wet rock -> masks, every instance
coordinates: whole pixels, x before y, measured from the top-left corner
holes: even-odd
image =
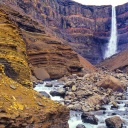
[[[78,128],[86,128],[83,124],[79,124],[75,127]]]
[[[112,109],[118,109],[119,106],[118,106],[116,102],[112,102],[111,110]]]
[[[107,127],[110,128],[122,128],[123,122],[119,116],[112,116],[114,117],[107,118],[105,121]]]
[[[86,123],[95,124],[97,125],[98,124],[98,120],[95,116],[88,113],[82,113],[81,117],[82,121],[82,122]]]
[[[126,102],[124,107],[128,107],[128,102]]]
[[[50,95],[44,91],[40,91],[39,93],[44,96],[48,98],[50,98]]]
[[[106,108],[104,107],[100,107],[100,110],[106,110]]]
[[[61,88],[56,91],[50,91],[50,94],[53,96],[59,96],[64,97],[65,93],[65,89]]]
[[[46,83],[45,87],[52,87],[54,85],[51,83]]]

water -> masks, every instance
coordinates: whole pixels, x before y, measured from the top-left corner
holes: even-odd
[[[120,117],[125,123],[124,128],[128,128],[128,107],[124,107],[126,102],[127,104],[128,102],[128,87],[125,93],[126,97],[126,99],[124,100],[119,100],[115,101],[119,104],[116,104],[120,107],[117,109],[112,110],[111,108],[112,104],[106,105],[101,106],[107,109],[106,110],[102,110],[89,112],[89,113],[93,114],[97,117],[99,121],[98,120],[98,125],[95,125],[87,123],[83,123],[81,119],[81,116],[82,112],[76,111],[72,111],[71,109],[70,114],[70,118],[68,122],[69,124],[69,128],[77,128],[75,127],[79,124],[83,124],[87,128],[96,128],[100,127],[103,128],[107,128],[105,123],[105,119],[113,116],[113,113],[119,116],[120,116]],[[60,89],[58,88],[63,88],[64,85],[65,84],[56,80],[54,81],[46,81],[42,84],[38,84],[34,89],[35,90],[39,92],[39,91],[43,91],[47,92],[50,96],[51,99],[59,102],[63,102],[64,100],[64,99],[58,96],[53,97],[53,96],[50,95],[50,91]],[[46,83],[52,83],[53,86],[51,87],[45,87]]]
[[[55,101],[63,101],[63,98],[62,98],[58,96],[53,96],[55,97],[51,96],[50,91],[56,91],[58,89],[63,87],[64,86],[62,82],[57,82],[57,80],[53,80],[55,81],[46,81],[42,84],[35,85],[37,86],[33,89],[39,92],[41,91],[45,91],[48,95],[49,93],[50,98]],[[45,87],[46,83],[52,83],[53,86],[51,87],[46,87],[46,85]],[[59,85],[59,86],[58,87],[58,85]]]
[[[116,7],[114,6],[112,6],[112,20],[111,23],[112,23],[111,27],[112,25],[111,30],[111,36],[108,44],[107,45],[104,57],[105,58],[103,59],[108,58],[116,53],[117,53],[117,28],[116,13]]]

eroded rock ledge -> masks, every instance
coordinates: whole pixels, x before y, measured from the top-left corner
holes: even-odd
[[[30,70],[28,66],[26,52],[26,47],[25,43],[22,38],[20,30],[19,30],[17,25],[9,18],[7,14],[4,14],[1,10],[0,13],[0,30],[1,28],[0,35],[0,128],[27,128],[25,127],[31,128],[35,128],[33,127],[40,128],[49,128],[53,127],[58,128],[68,128],[68,124],[67,123],[69,116],[69,110],[65,107],[46,98],[42,96],[31,88],[30,75]]]

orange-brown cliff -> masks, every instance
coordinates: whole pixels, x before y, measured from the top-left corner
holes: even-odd
[[[56,78],[60,78],[65,75],[68,75],[72,73],[77,73],[81,71],[82,67],[78,56],[71,48],[71,47],[63,43],[63,40],[60,39],[52,36],[48,33],[45,31],[44,27],[40,23],[36,21],[32,18],[25,14],[21,11],[18,12],[4,5],[0,5],[0,7],[5,13],[9,15],[10,19],[12,19],[18,26],[21,30],[21,34],[26,44],[27,48],[27,52],[29,65],[32,71],[32,75],[36,76],[37,79],[41,79],[50,78],[54,79]],[[41,75],[39,77],[39,74],[44,74],[43,76]]]
[[[59,128],[68,128],[68,126],[67,122],[69,117],[69,112],[67,108],[46,98],[42,96],[31,88],[30,75],[30,70],[28,66],[26,52],[26,46],[21,35],[21,33],[16,24],[12,22],[8,15],[3,13],[5,12],[1,10],[0,11],[0,64],[0,128],[25,128],[27,127],[46,128],[54,127]]]

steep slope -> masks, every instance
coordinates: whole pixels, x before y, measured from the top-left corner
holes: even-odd
[[[27,14],[45,25],[46,29],[48,33],[52,33],[53,35],[65,40],[65,43],[68,43],[74,50],[85,58],[87,58],[90,62],[95,64],[96,63],[100,62],[103,58],[104,51],[110,37],[111,23],[111,6],[88,6],[79,4],[70,0],[42,0],[44,1],[38,0],[3,0],[4,3],[9,5],[16,9],[21,11]],[[116,9],[117,13],[118,36],[118,50],[122,51],[123,50],[127,48],[128,48],[127,41],[127,27],[128,29],[127,20],[128,9],[127,2],[126,4],[119,6],[118,5]]]
[[[4,5],[0,5],[1,10],[4,10],[5,13],[9,15],[10,19],[12,19],[18,26],[21,30],[21,33],[26,44],[27,48],[27,52],[29,65],[31,68],[33,75],[35,75],[37,77],[35,73],[34,73],[37,68],[41,69],[39,70],[41,71],[37,74],[47,72],[50,76],[51,79],[59,78],[65,75],[69,75],[68,74],[80,72],[82,67],[80,63],[79,59],[77,55],[71,48],[71,47],[63,43],[62,41],[55,37],[51,36],[45,31],[43,25],[35,21],[30,17],[19,11],[19,12],[16,11]],[[40,79],[43,79],[41,76]],[[43,77],[46,78],[48,77]]]
[[[32,84],[31,85],[30,78],[30,70],[28,66],[26,52],[26,47],[25,43],[22,38],[20,30],[19,30],[17,25],[12,21],[11,20],[8,15],[4,14],[4,12],[0,10],[0,30],[1,28],[0,35],[0,128],[24,128],[28,127],[45,128],[56,127],[63,128],[68,128],[67,119],[68,121],[69,115],[69,111],[63,106],[48,99],[41,96],[41,95],[30,88]]]
[[[120,53],[115,55],[110,58],[107,59],[99,64],[98,65],[98,66],[103,67],[103,66],[109,68],[107,69],[112,70],[121,69],[123,71],[128,73],[128,55],[127,57],[128,53],[128,50],[124,50],[126,51],[120,52]]]
[[[31,86],[30,79],[30,72],[27,61],[26,56],[26,46],[22,38],[21,39],[21,34],[18,30],[18,29],[14,23],[10,23],[12,22],[7,18],[6,14],[3,14],[1,11],[0,13],[0,47],[0,65],[1,63],[4,67],[4,71],[6,75],[16,81],[21,84],[29,87]]]
[[[39,19],[37,20],[42,23],[46,26],[46,30],[54,35],[63,39],[69,44],[71,45],[73,49],[81,55],[89,60],[90,62],[95,63],[99,62],[103,57],[102,51],[105,44],[106,43],[108,42],[108,37],[110,36],[111,10],[111,6],[85,6],[69,0],[46,0],[42,1],[38,0],[14,0],[8,1],[4,0],[4,3],[8,4],[14,8],[21,10],[35,19]]]

